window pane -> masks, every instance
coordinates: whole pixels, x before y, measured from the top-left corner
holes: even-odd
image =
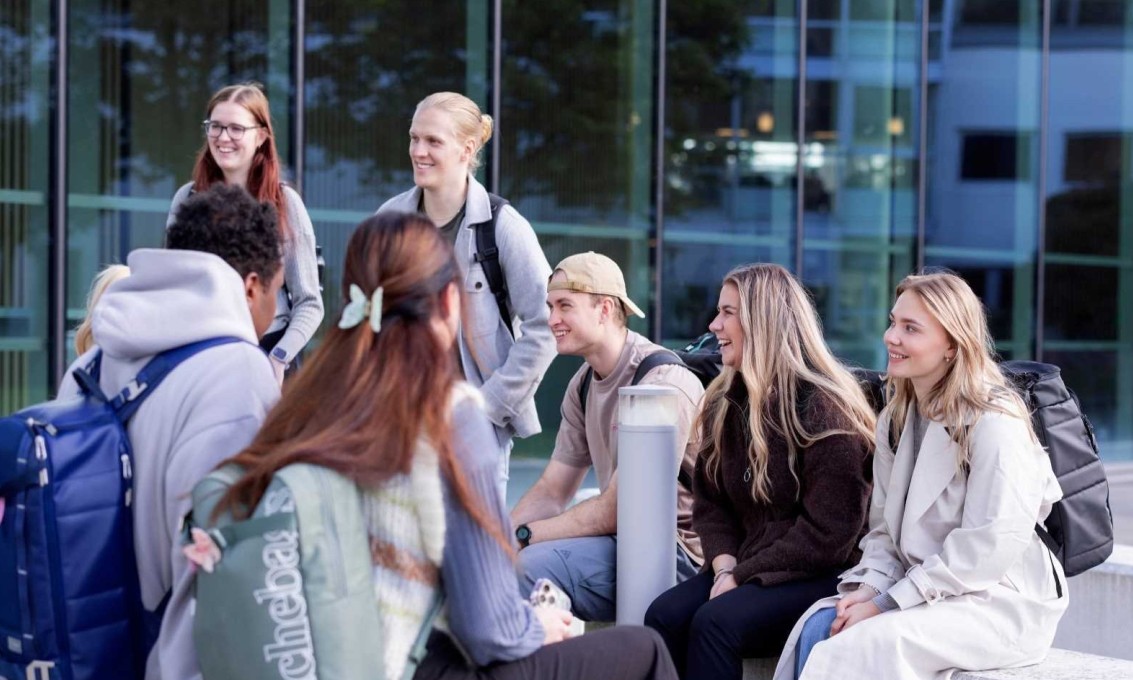
[[[1042,3],[999,0],[966,0],[950,7],[957,25],[937,72],[931,76],[929,101],[925,252],[925,264],[957,267],[988,307],[994,337],[1003,354],[1018,358],[1034,357],[1035,256],[1038,227],[1038,132],[1040,121]]]
[[[1067,384],[1075,390],[1096,429],[1103,456],[1108,460],[1133,459],[1133,109],[1129,104],[1133,89],[1133,4],[1100,0],[1073,0],[1065,4],[1064,18],[1077,49],[1071,50],[1054,43],[1050,56],[1047,195],[1046,203],[1044,323],[1043,360],[1061,365]]]
[[[4,67],[0,75],[0,412],[5,414],[46,398],[55,390],[47,385],[48,367],[47,329],[48,301],[48,157],[44,150],[49,148],[49,104],[50,60],[53,44],[48,38],[51,29],[48,3],[25,0],[7,0],[0,4],[0,32]]]
[[[594,249],[614,259],[624,271],[629,297],[651,314],[650,234],[652,229],[655,98],[655,5],[631,0],[605,0],[555,3],[551,12],[545,4],[507,0],[502,7],[504,41],[500,123],[500,191],[532,224],[552,266],[567,255]],[[540,437],[516,441],[516,452],[546,455],[552,450],[565,386],[578,361],[556,360],[541,384],[536,397],[544,432]],[[629,325],[645,333],[649,323],[633,317]],[[723,19],[705,13],[705,18],[724,28]]]
[[[845,359],[874,368],[884,367],[883,335],[894,283],[912,267],[912,246],[916,229],[917,121],[914,106],[918,69],[901,67],[918,61],[920,26],[915,20],[913,3],[902,0],[874,0],[850,5],[850,24],[841,30],[846,39],[835,59],[808,53],[808,107],[804,185],[804,279],[822,317],[827,341]]]
[[[745,10],[725,4],[668,3],[664,210],[663,303],[661,337],[673,345],[706,332],[706,314],[715,308],[722,276],[733,266],[758,259],[793,266],[797,161],[797,68],[798,24],[794,2],[781,0]],[[833,130],[828,90],[814,97],[815,105],[807,108],[808,118],[817,129]],[[828,201],[820,181],[812,183],[809,201],[819,206]]]

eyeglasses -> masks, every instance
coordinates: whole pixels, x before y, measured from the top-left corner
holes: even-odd
[[[265,127],[261,125],[247,126],[235,124],[224,125],[206,119],[202,124],[205,134],[210,138],[215,139],[219,138],[226,129],[230,138],[232,141],[241,140],[247,130]]]

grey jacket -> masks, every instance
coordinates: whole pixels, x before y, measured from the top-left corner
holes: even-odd
[[[324,316],[324,306],[319,287],[316,253],[316,242],[312,224],[301,198],[293,188],[284,186],[288,227],[292,236],[284,247],[284,273],[286,290],[281,288],[277,302],[276,316],[268,330],[269,333],[287,328],[271,353],[280,363],[289,364],[314,336]],[[174,196],[167,219],[167,228],[173,224],[178,208],[189,197],[192,182],[180,187]]]
[[[460,340],[460,355],[465,378],[482,392],[489,418],[505,436],[529,437],[542,431],[533,401],[536,388],[555,354],[554,339],[548,324],[547,285],[551,271],[531,225],[510,205],[502,208],[497,221],[496,235],[500,261],[509,293],[509,307],[513,315],[514,340],[503,322],[481,265],[475,262],[475,236],[471,226],[491,220],[490,203],[486,189],[470,175],[465,214],[455,244],[455,252],[464,280],[467,308]],[[385,202],[377,212],[392,211],[417,212],[422,189],[415,187]]]

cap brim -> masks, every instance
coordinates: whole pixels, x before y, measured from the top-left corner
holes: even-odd
[[[642,310],[627,297],[622,297],[621,300],[629,312],[638,317],[643,318],[646,316]]]

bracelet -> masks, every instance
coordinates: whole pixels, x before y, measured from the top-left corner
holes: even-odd
[[[731,567],[716,571],[714,577],[713,584],[717,583],[723,576],[733,573],[734,567]]]

